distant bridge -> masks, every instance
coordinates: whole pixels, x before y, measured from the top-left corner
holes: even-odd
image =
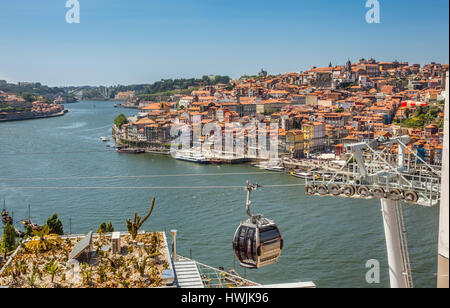
[[[112,90],[111,89],[104,86],[99,86],[101,87],[90,88],[93,90],[100,96],[106,100],[109,99],[111,94],[112,94]],[[84,90],[89,89],[86,87],[78,87],[70,91],[69,92],[69,93],[75,95],[77,98],[82,99],[84,94]]]

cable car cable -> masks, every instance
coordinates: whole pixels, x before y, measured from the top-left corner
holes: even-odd
[[[255,175],[270,174],[274,175],[278,173],[272,172],[266,172],[252,172],[230,173],[214,173],[192,174],[167,174],[147,175],[125,176],[110,175],[100,176],[77,176],[61,177],[39,178],[1,178],[0,176],[0,181],[43,181],[50,180],[48,181],[55,180],[70,180],[75,179],[73,180],[88,179],[115,179],[144,178],[172,177],[189,177],[200,176],[198,177],[207,176],[220,176],[243,175]]]
[[[30,190],[34,189],[51,190],[86,190],[91,189],[96,190],[121,189],[119,190],[128,189],[134,189],[139,190],[150,189],[184,189],[182,190],[190,189],[194,190],[203,189],[242,189],[246,187],[242,186],[234,186],[230,185],[228,186],[139,186],[141,187],[133,186],[106,186],[102,187],[96,186],[63,187],[53,186],[43,187],[39,186],[17,187],[0,187],[0,190],[18,190],[23,189]],[[278,185],[266,185],[261,187],[265,188],[294,187],[305,186],[305,184],[280,184]]]

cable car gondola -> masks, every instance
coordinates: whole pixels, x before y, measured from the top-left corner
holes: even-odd
[[[276,263],[280,255],[283,248],[283,240],[280,232],[276,224],[271,220],[263,217],[261,214],[255,215],[250,215],[250,195],[252,190],[256,190],[259,186],[247,182],[247,201],[246,205],[247,213],[250,218],[245,222],[240,224],[235,233],[233,244],[234,252],[242,267],[253,269],[257,269]]]

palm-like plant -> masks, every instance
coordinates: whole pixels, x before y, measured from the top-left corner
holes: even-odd
[[[50,234],[50,227],[46,226],[45,226],[40,230],[33,230],[32,233],[33,237],[30,241],[26,243],[26,247],[31,250],[38,252],[39,251],[46,251],[55,246],[61,243],[61,238],[56,234]]]
[[[53,284],[54,278],[54,277],[60,270],[60,268],[56,260],[52,260],[46,264],[44,268],[45,272],[46,272],[51,275],[51,281]]]

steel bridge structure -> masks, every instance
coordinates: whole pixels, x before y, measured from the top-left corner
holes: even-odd
[[[413,288],[414,286],[407,243],[406,230],[403,214],[402,202],[429,207],[439,204],[441,196],[441,169],[426,162],[423,156],[411,147],[406,146],[410,143],[410,136],[403,136],[392,138],[380,136],[373,140],[344,145],[350,155],[345,165],[338,171],[328,176],[323,172],[314,172],[311,178],[307,180],[305,188],[307,196],[330,196],[363,199],[380,199],[381,205],[389,266],[390,282],[392,288]]]

